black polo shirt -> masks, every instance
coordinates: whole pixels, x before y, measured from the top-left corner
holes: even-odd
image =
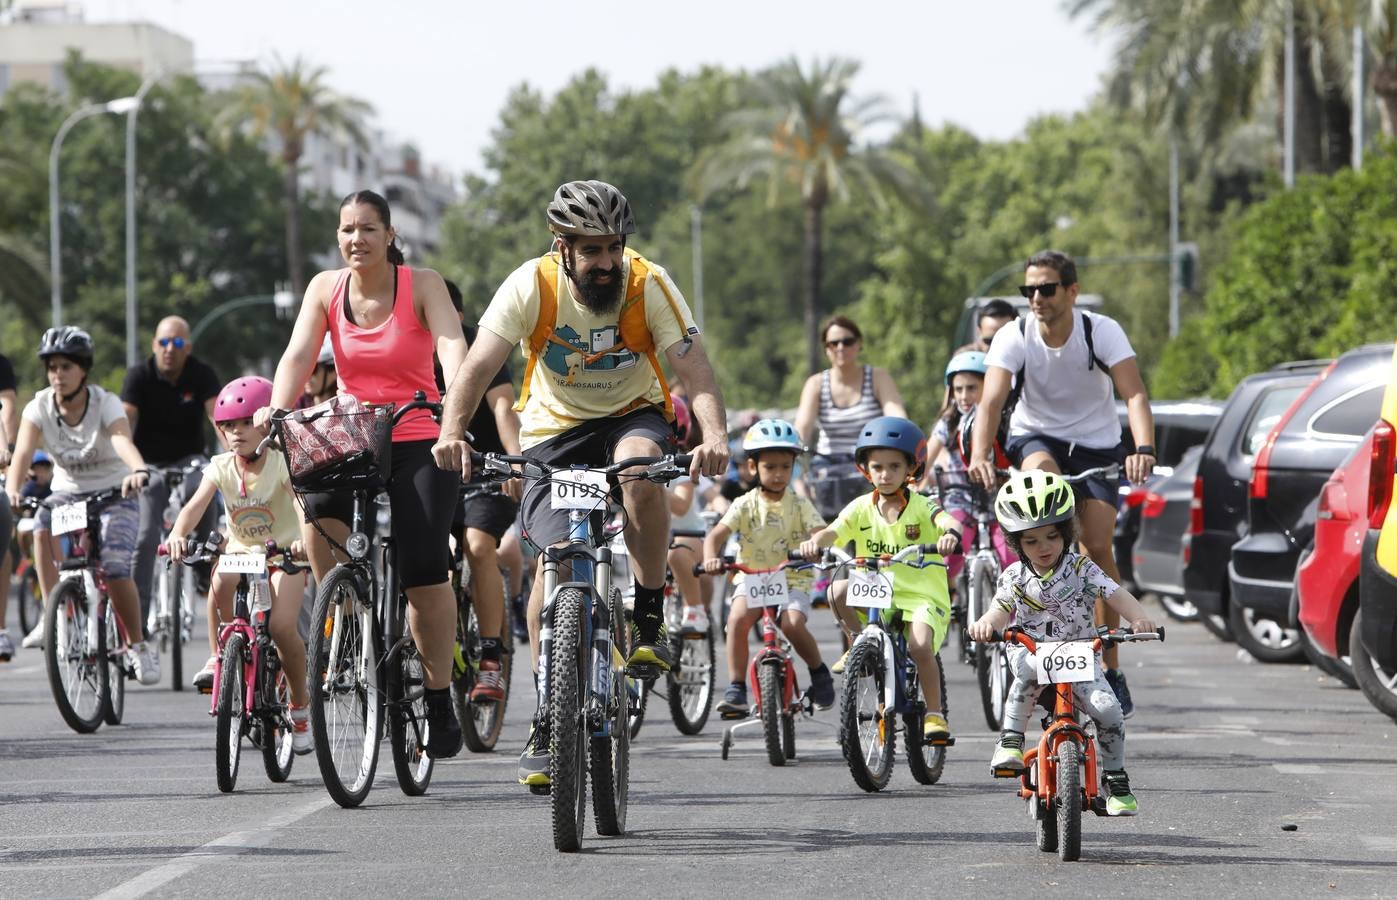
[[[478,452],[506,453],[494,414],[483,398],[468,426],[468,430],[474,439],[471,447]],[[486,393],[503,384],[513,384],[509,364],[505,363],[487,386]],[[445,394],[444,376],[439,360],[434,360],[436,382],[440,391]],[[464,325],[463,329],[468,345],[474,342],[478,332],[477,327],[473,325]]]
[[[147,463],[167,466],[181,459],[204,451],[204,435],[205,405],[208,400],[216,398],[222,387],[214,370],[191,355],[186,360],[182,373],[174,384],[160,376],[153,356],[128,371],[121,392],[121,400],[136,407],[138,413],[133,441]]]

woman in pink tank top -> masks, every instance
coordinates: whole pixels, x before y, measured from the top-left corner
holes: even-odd
[[[277,368],[271,405],[282,410],[293,406],[309,376],[327,331],[333,345],[340,393],[371,404],[407,404],[420,389],[433,401],[440,400],[434,377],[433,353],[439,356],[448,384],[465,357],[467,344],[441,275],[432,270],[408,268],[397,245],[388,203],[373,191],[359,191],[343,199],[337,241],[347,268],[319,273],[309,284],[288,346]],[[461,746],[461,734],[449,694],[456,624],[456,602],[449,583],[450,555],[448,537],[458,496],[459,474],[436,468],[430,451],[440,429],[425,411],[407,415],[394,430],[389,486],[397,569],[410,606],[409,624],[423,664],[429,727],[427,753],[435,758],[454,755]],[[350,496],[331,493],[304,496],[306,510],[341,546],[349,533]],[[329,545],[312,525],[301,528],[318,581],[335,565]]]

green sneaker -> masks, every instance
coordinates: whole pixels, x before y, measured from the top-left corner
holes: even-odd
[[[1003,732],[991,760],[991,770],[998,777],[1011,777],[1024,770],[1024,760],[1022,748],[1023,736],[1015,732]]]
[[[1126,817],[1138,815],[1138,802],[1131,792],[1127,773],[1123,770],[1104,773],[1102,777],[1103,791],[1107,794],[1106,811],[1108,816],[1117,817]]]

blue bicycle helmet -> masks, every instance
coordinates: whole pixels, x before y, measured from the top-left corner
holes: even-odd
[[[798,455],[806,452],[806,448],[802,443],[793,425],[786,420],[773,418],[758,420],[747,431],[742,442],[742,451],[749,457],[763,450],[786,450]]]
[[[855,446],[855,460],[860,467],[864,466],[867,453],[874,449],[893,449],[901,451],[908,456],[912,466],[911,478],[921,478],[927,459],[927,440],[923,431],[913,422],[905,418],[890,416],[882,416],[869,421],[861,430]]]
[[[947,364],[944,375],[945,384],[949,387],[954,374],[961,372],[970,372],[984,376],[987,370],[986,363],[986,354],[978,351],[967,351],[955,355]]]

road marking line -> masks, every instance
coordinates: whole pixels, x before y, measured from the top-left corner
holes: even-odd
[[[1324,774],[1324,768],[1318,765],[1308,764],[1295,764],[1273,763],[1273,767],[1279,774],[1296,775],[1320,775]]]
[[[215,839],[164,864],[149,870],[99,895],[97,900],[130,900],[144,896],[208,863],[223,861],[237,856],[246,849],[268,846],[277,831],[330,805],[331,800],[328,796],[271,817],[255,827],[230,833]]]

